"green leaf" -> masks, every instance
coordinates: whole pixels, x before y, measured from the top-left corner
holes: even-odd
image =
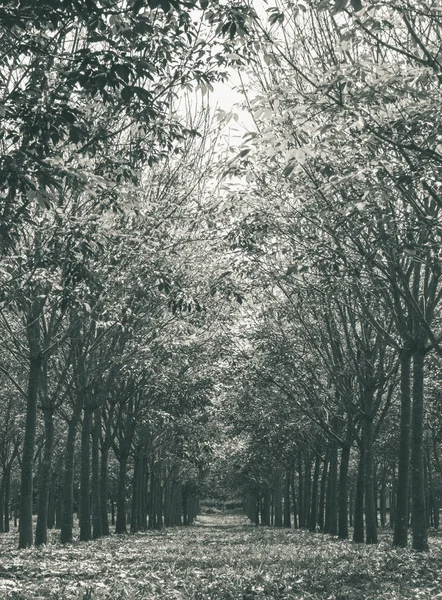
[[[134,91],[134,90],[132,87],[128,86],[126,87],[124,87],[121,91],[121,96],[124,101],[128,103],[131,99],[133,95]]]

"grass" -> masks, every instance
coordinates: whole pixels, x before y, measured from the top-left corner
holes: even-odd
[[[381,542],[376,546],[365,546],[303,531],[253,527],[240,515],[203,515],[194,526],[138,534],[134,536],[115,536],[87,543],[76,543],[65,547],[53,542],[44,547],[17,551],[17,533],[0,535],[0,599],[29,600],[45,599],[60,600],[154,600],[158,599],[227,600],[295,599],[362,600],[402,600],[442,598],[442,537],[432,537],[430,552],[425,554],[390,547],[389,532],[381,535]]]

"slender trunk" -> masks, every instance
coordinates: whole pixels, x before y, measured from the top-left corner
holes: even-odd
[[[290,491],[290,480],[291,474],[290,469],[287,470],[284,485],[284,528],[291,528],[291,514]]]
[[[92,438],[92,484],[91,488],[92,496],[92,515],[93,539],[99,539],[102,535],[101,511],[100,502],[100,467],[99,444],[101,429],[101,407],[97,407],[94,411],[93,415]]]
[[[81,411],[81,406],[78,402],[74,407],[73,413],[68,425],[68,430],[65,451],[63,479],[61,515],[61,543],[71,543],[73,539],[73,489],[74,471],[75,443],[77,431],[77,427],[80,419]]]
[[[423,352],[419,351],[414,354],[413,367],[413,393],[412,416],[411,455],[412,477],[412,526],[413,550],[428,551],[427,529],[426,527],[425,510],[424,470],[423,451],[424,391],[424,364],[425,356]]]
[[[35,536],[35,546],[47,544],[47,531],[49,500],[49,492],[51,481],[51,476],[52,460],[54,440],[54,434],[53,411],[52,407],[47,406],[43,408],[44,420],[45,438],[44,455],[40,471],[39,482],[38,512]]]
[[[354,504],[354,486],[352,485],[350,489],[349,506],[349,526],[353,528],[353,524]]]
[[[10,513],[9,509],[10,505],[11,475],[12,460],[8,466],[6,472],[5,488],[4,503],[4,532],[10,532]]]
[[[116,520],[115,533],[120,534],[127,534],[126,513],[126,485],[127,463],[127,455],[123,452],[118,459],[120,460],[119,471],[117,505],[117,515]]]
[[[308,529],[310,529],[311,505],[311,466],[310,453],[306,451],[305,458],[305,469],[304,506],[305,524]]]
[[[0,486],[0,532],[4,532],[4,516],[5,498],[6,476],[6,472],[7,471],[3,470]]]
[[[323,466],[320,487],[319,503],[318,518],[318,525],[320,530],[324,532],[324,521],[325,501],[327,485],[327,480],[329,461],[329,454],[330,453],[326,452]]]
[[[48,511],[48,516],[47,525],[48,529],[52,529],[54,527],[55,519],[56,508],[57,496],[57,473],[52,471],[51,475],[51,479],[49,492]],[[60,470],[57,468],[57,472]]]
[[[104,441],[101,450],[100,475],[100,503],[101,523],[102,535],[107,537],[110,533],[109,526],[108,512],[107,508],[108,504],[108,459],[109,447]]]
[[[155,513],[156,511],[156,528],[159,529],[163,526],[163,494],[161,466],[158,471],[158,476],[156,480],[157,489],[156,496]],[[190,524],[191,512],[191,506],[189,501],[187,507],[188,519],[187,524]]]
[[[409,465],[410,443],[411,398],[410,391],[410,378],[411,354],[407,351],[403,351],[401,355],[401,399],[400,432],[397,485],[396,488],[396,498],[394,532],[393,545],[400,547],[406,547],[408,539],[408,527],[409,509],[408,505],[409,489]]]
[[[149,463],[148,459],[147,450],[143,451],[143,457],[142,472],[143,480],[141,494],[141,504],[140,508],[141,514],[141,527],[144,531],[148,529],[147,514],[148,484],[149,480],[149,474],[148,469]],[[173,500],[174,496],[173,489],[173,482],[172,480],[171,489],[171,524],[174,525],[173,512]]]
[[[91,527],[91,513],[90,490],[90,468],[91,456],[90,447],[92,412],[87,398],[84,399],[83,420],[81,436],[80,480],[79,518],[80,532],[80,541],[90,541],[92,536]]]
[[[312,488],[311,499],[310,527],[309,528],[313,533],[316,529],[318,513],[318,489],[321,457],[317,454],[315,459],[315,463]]]
[[[299,528],[305,528],[304,498],[304,479],[302,471],[302,454],[300,450],[298,452],[298,483],[299,491],[298,502],[299,510],[298,508],[299,516]]]
[[[433,519],[432,520],[432,526],[437,529],[438,526],[438,522],[436,514],[438,513],[438,507],[436,503],[436,496],[433,477],[430,452],[429,443],[426,443],[426,457],[428,474],[429,494],[430,505],[431,505]]]
[[[139,504],[140,496],[139,498],[140,486],[140,479],[142,463],[142,451],[138,449],[135,453],[134,470],[133,472],[132,487],[131,520],[130,525],[130,529],[131,533],[136,533],[139,529],[138,515],[139,511]]]
[[[38,392],[41,369],[40,342],[40,322],[38,316],[32,315],[27,325],[30,350],[30,365],[28,381],[26,411],[26,418],[22,457],[19,518],[19,548],[25,548],[32,545],[33,539],[32,523],[33,505],[33,470],[36,427]]]
[[[339,497],[338,501],[339,505],[339,518],[338,520],[339,524],[338,537],[341,539],[347,539],[348,537],[348,475],[350,452],[350,445],[345,444],[342,448],[339,475]]]
[[[376,509],[374,499],[373,445],[373,424],[371,416],[371,406],[372,394],[371,390],[365,390],[366,400],[365,406],[366,408],[366,414],[364,415],[362,427],[364,452],[364,469],[365,491],[364,499],[365,503],[365,518],[366,534],[365,538],[367,544],[377,543]]]
[[[182,506],[183,522],[184,526],[189,524],[188,517],[188,492],[187,485],[182,486]],[[261,516],[263,525],[269,523],[264,523],[264,510],[262,510],[262,514]],[[269,512],[268,510],[268,514],[269,516]],[[267,516],[266,519],[267,521]]]
[[[276,527],[282,527],[283,523],[282,518],[282,482],[281,473],[279,468],[276,473],[275,479],[274,496],[274,512],[275,518],[274,523]]]
[[[386,478],[385,474],[383,474],[383,478],[381,483],[380,494],[380,517],[381,527],[384,528],[386,527]]]
[[[362,444],[360,450],[360,454],[358,466],[354,511],[354,524],[353,541],[357,543],[364,543],[364,461],[364,449]]]
[[[295,467],[294,463],[293,463],[290,474],[291,474],[291,482],[292,498],[293,508],[294,526],[295,530],[299,525],[298,516],[297,503],[296,496],[295,473]]]
[[[145,496],[144,491],[145,487],[144,450],[140,457],[140,465],[138,477],[138,490],[137,513],[136,518],[137,526],[137,530],[143,530],[143,520],[144,506]],[[170,501],[167,509],[169,514],[169,523],[170,521]],[[170,480],[169,483],[169,491],[170,489]],[[164,510],[166,511],[166,506]]]
[[[424,455],[424,478],[425,500],[425,510],[426,524],[427,530],[430,526],[430,524],[431,516],[430,518],[431,508],[429,488],[429,484],[428,471],[427,462]]]
[[[330,469],[327,491],[326,514],[326,532],[333,536],[337,535],[338,531],[337,526],[337,451],[337,444],[334,440],[331,442]]]
[[[267,526],[271,525],[270,524],[270,491],[267,486],[266,486],[263,493],[263,499],[261,519],[261,524]]]

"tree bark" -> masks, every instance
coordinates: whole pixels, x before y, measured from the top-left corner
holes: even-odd
[[[360,449],[360,454],[358,466],[354,511],[354,524],[353,541],[357,543],[364,543],[364,461],[364,451],[362,443]]]
[[[325,531],[333,536],[337,535],[338,531],[337,527],[338,523],[337,514],[337,444],[335,440],[331,441],[330,466],[327,490],[326,513],[326,524]]]
[[[311,464],[310,453],[306,452],[304,456],[305,458],[305,471],[304,500],[304,504],[305,526],[310,530],[311,506]]]
[[[376,508],[374,500],[374,483],[373,460],[373,424],[370,412],[372,395],[371,390],[365,390],[366,395],[371,397],[366,398],[366,413],[363,418],[362,430],[363,434],[364,459],[365,507],[365,521],[366,531],[365,540],[367,544],[372,544],[377,543],[377,535]]]
[[[109,446],[103,443],[101,447],[100,476],[100,502],[101,524],[102,535],[107,537],[110,533],[108,514],[108,460]]]
[[[127,464],[127,456],[125,453],[121,453],[119,459],[119,475],[118,484],[117,507],[117,513],[115,529],[116,534],[127,534],[126,509],[126,486]]]
[[[131,533],[135,533],[140,529],[139,520],[140,487],[141,481],[142,455],[142,450],[138,449],[135,452],[135,456],[133,476],[132,483],[132,491],[131,514],[130,529]]]
[[[3,469],[0,486],[0,533],[4,532],[4,521],[5,523],[4,517],[5,497],[6,477],[6,473],[5,469]]]
[[[398,469],[396,492],[395,519],[394,530],[393,545],[397,547],[406,547],[408,540],[408,530],[409,508],[408,504],[409,490],[409,466],[410,444],[411,403],[410,384],[411,352],[403,350],[400,357],[401,363],[401,400],[400,431]]]
[[[33,473],[35,438],[36,432],[37,405],[41,368],[40,335],[40,323],[39,314],[31,314],[27,323],[27,329],[30,353],[30,363],[27,392],[26,415],[25,429],[22,456],[19,519],[19,548],[25,548],[32,545],[33,539],[32,523],[33,505]]]
[[[4,497],[4,532],[10,532],[10,514],[9,510],[10,496],[11,471],[12,463],[12,459],[6,470],[5,488]]]
[[[90,464],[91,454],[90,449],[91,443],[91,427],[92,413],[87,396],[85,397],[83,411],[83,420],[81,436],[80,478],[79,520],[80,530],[80,541],[90,541],[92,536],[91,525],[90,487]]]
[[[77,429],[82,409],[81,404],[77,402],[74,406],[73,413],[68,425],[67,441],[66,441],[64,465],[62,495],[61,518],[61,543],[71,543],[73,539],[73,486],[74,472],[75,444]]]
[[[316,529],[318,513],[318,488],[321,458],[319,454],[317,454],[315,460],[311,498],[310,528],[309,526],[310,531],[314,532]]]
[[[275,518],[274,523],[276,527],[283,527],[282,512],[282,488],[281,473],[278,468],[275,475],[274,498],[274,512]]]
[[[49,491],[51,483],[51,475],[54,438],[53,407],[47,405],[43,407],[44,420],[45,438],[44,454],[39,476],[38,512],[35,536],[35,545],[38,546],[47,543],[47,530],[49,503]],[[45,380],[44,386],[47,384]]]
[[[338,536],[341,539],[348,539],[348,474],[350,454],[350,445],[344,444],[342,448],[339,475],[339,494],[338,525],[339,523]]]
[[[291,528],[291,513],[290,490],[290,481],[291,473],[289,468],[286,473],[284,485],[284,528]]]
[[[412,416],[411,455],[412,477],[412,526],[413,550],[425,551],[428,550],[428,544],[426,523],[425,502],[423,449],[424,445],[423,429],[424,413],[424,364],[425,356],[423,351],[418,351],[414,354],[413,361],[413,393]]]
[[[298,486],[299,490],[298,501],[299,526],[300,529],[305,527],[304,500],[304,479],[302,469],[302,454],[300,450],[298,452]]]
[[[324,532],[324,527],[325,523],[324,519],[325,507],[325,502],[327,485],[327,481],[329,462],[328,450],[325,455],[321,478],[320,489],[319,505],[318,516],[318,525],[320,530]]]
[[[93,539],[99,539],[102,535],[101,509],[100,504],[100,467],[99,444],[101,428],[101,407],[97,407],[93,413],[92,438],[92,484],[91,488],[92,496],[92,517]]]

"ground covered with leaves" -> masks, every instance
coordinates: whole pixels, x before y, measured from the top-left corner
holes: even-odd
[[[391,548],[388,535],[376,546],[367,547],[297,530],[279,530],[252,526],[241,516],[215,514],[200,517],[194,526],[139,534],[132,536],[113,536],[101,540],[64,546],[54,542],[44,547],[17,551],[17,533],[1,534],[0,539],[0,598],[20,600],[40,599],[65,600],[120,600],[191,599],[196,600],[325,599],[336,600],[371,599],[426,599],[442,597],[442,537],[432,536],[430,553],[424,554]]]

